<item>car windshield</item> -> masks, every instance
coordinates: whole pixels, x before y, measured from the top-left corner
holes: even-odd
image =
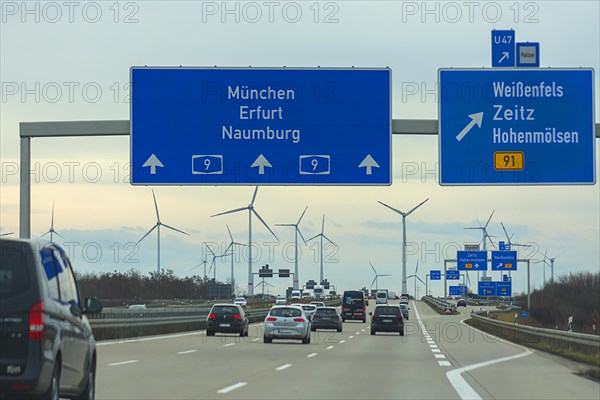
[[[377,293],[377,297],[379,298],[383,298],[387,297],[387,294],[385,293]]]
[[[270,310],[270,316],[279,317],[298,317],[302,315],[302,311],[296,308],[275,308]]]

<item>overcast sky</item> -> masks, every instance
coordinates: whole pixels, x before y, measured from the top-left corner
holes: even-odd
[[[0,155],[1,159],[0,232],[18,232],[19,186],[19,121],[129,120],[129,70],[131,66],[200,66],[389,67],[392,71],[392,118],[437,119],[436,79],[440,67],[490,67],[490,30],[515,28],[517,41],[539,41],[542,67],[592,67],[595,71],[595,116],[599,114],[600,8],[598,1],[484,2],[309,1],[241,2],[177,1],[84,2],[58,3],[1,1],[0,78],[2,83]],[[340,289],[369,287],[374,276],[369,261],[383,274],[379,285],[400,292],[402,227],[400,216],[378,204],[378,199],[405,212],[427,198],[431,199],[407,219],[408,271],[412,275],[419,260],[419,276],[423,279],[429,270],[442,268],[444,258],[455,258],[457,247],[482,240],[480,231],[462,229],[483,224],[495,209],[488,230],[494,241],[506,239],[499,222],[503,222],[516,242],[532,244],[518,256],[538,260],[546,250],[554,258],[556,274],[600,270],[600,186],[440,187],[437,180],[438,138],[434,136],[395,136],[392,141],[393,185],[380,187],[261,187],[254,206],[280,238],[278,243],[256,219],[252,233],[261,250],[255,265],[269,264],[275,268],[293,268],[293,229],[273,225],[296,222],[306,205],[310,206],[300,226],[305,238],[318,234],[325,213],[325,233],[337,245],[325,247],[325,277]],[[136,247],[132,246],[156,223],[151,188],[128,184],[130,141],[125,137],[33,139],[32,236],[40,235],[50,228],[52,205],[55,201],[54,228],[65,238],[56,240],[68,247],[77,271],[102,272],[135,268],[145,273],[156,269],[156,236],[154,232]],[[211,218],[212,214],[248,205],[253,187],[155,187],[162,222],[190,233],[190,237],[162,229],[161,264],[181,275],[202,272],[202,267],[189,271],[206,257],[202,242],[212,242],[224,248],[228,242],[227,223],[237,241],[248,242],[247,212]],[[319,255],[316,241],[301,245],[300,282],[318,278]],[[242,254],[235,259],[236,281],[246,282],[247,262]],[[516,292],[526,289],[525,266],[519,263],[513,285]],[[217,263],[217,279],[229,279],[230,260]],[[532,264],[532,283],[538,287],[542,284],[542,264]],[[272,279],[271,293],[282,293],[292,280]],[[599,174],[599,142],[596,138],[596,178]],[[433,294],[441,294],[441,283],[433,283]]]

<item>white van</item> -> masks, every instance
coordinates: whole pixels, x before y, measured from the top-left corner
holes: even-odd
[[[297,300],[301,299],[302,295],[302,292],[299,290],[292,290],[292,291],[290,295],[290,300]]]
[[[379,290],[376,294],[376,304],[387,304],[388,302],[388,295],[387,291],[383,290]]]

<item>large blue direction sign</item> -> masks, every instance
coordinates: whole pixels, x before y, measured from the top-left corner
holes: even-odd
[[[495,271],[502,270],[500,271],[511,270],[517,270],[517,251],[491,251],[491,270]]]
[[[496,282],[496,295],[499,296],[512,296],[512,283],[513,282],[510,281],[506,282]]]
[[[439,73],[440,96],[439,107],[440,185],[538,185],[561,184],[595,184],[594,109],[594,86],[592,69],[479,69],[475,70],[441,69]]]
[[[492,67],[515,67],[515,30],[492,30],[491,34],[492,44]]]
[[[478,284],[478,296],[512,296],[512,282],[480,281]]]
[[[446,273],[446,279],[449,280],[459,280],[460,278],[460,271],[456,270],[447,270]]]
[[[452,296],[460,296],[465,294],[465,287],[463,286],[449,286],[449,295]]]
[[[132,96],[131,113],[131,142],[132,184],[150,185],[391,185],[391,71],[387,69],[306,69],[290,68],[270,69],[248,68],[135,68],[131,69]]]
[[[483,271],[487,270],[487,251],[457,251],[457,269],[464,271]]]
[[[430,280],[441,280],[441,270],[431,270],[430,273]]]

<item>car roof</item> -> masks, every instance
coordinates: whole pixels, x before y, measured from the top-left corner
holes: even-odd
[[[238,305],[233,303],[217,303],[212,306],[214,307],[226,306],[231,307],[238,307]]]

